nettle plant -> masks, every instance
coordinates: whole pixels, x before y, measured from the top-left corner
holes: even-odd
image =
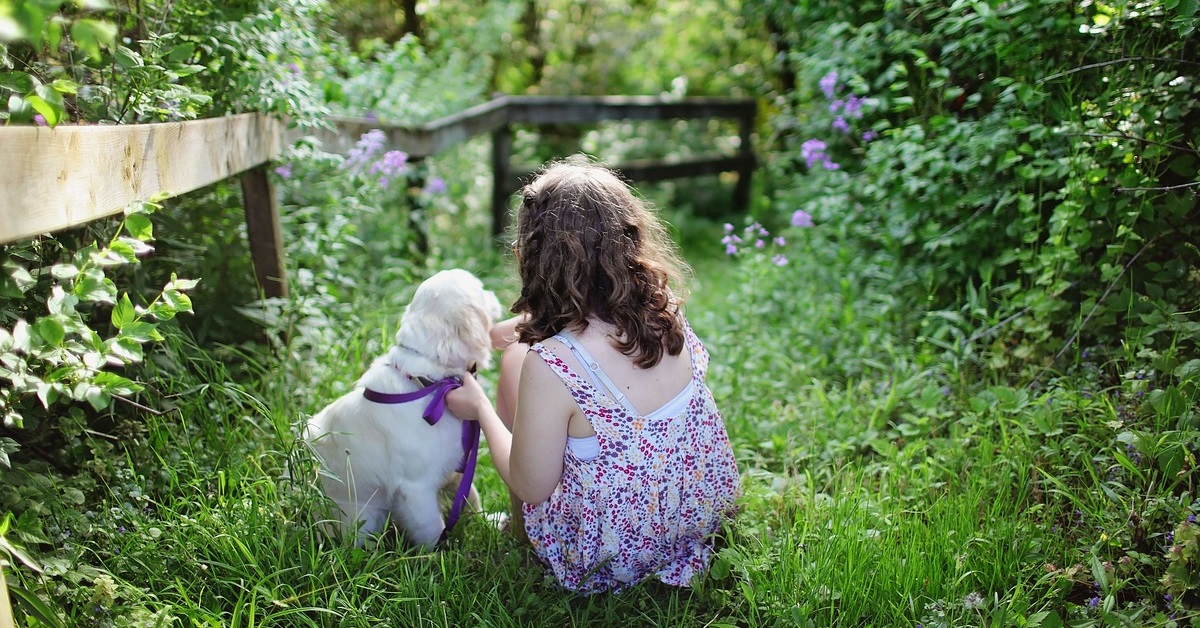
[[[264,0],[230,3],[190,0],[161,3],[137,3],[117,9],[105,0],[28,0],[13,7],[0,2],[0,96],[8,105],[0,105],[0,120],[7,124],[34,124],[50,126],[80,121],[129,123],[187,120],[247,111],[260,111],[290,115],[297,124],[308,127],[321,124],[328,113],[321,100],[321,89],[309,80],[301,64],[323,65],[318,22],[322,4],[309,0]]]
[[[173,274],[160,293],[141,306],[126,292],[120,290],[109,275],[115,268],[140,264],[139,257],[152,251],[153,227],[148,215],[156,206],[147,202],[129,206],[114,236],[104,245],[94,242],[70,255],[68,259],[47,268],[27,269],[22,262],[37,259],[19,246],[2,251],[4,273],[0,277],[0,294],[9,302],[0,315],[12,323],[0,328],[0,378],[9,384],[0,389],[0,414],[6,428],[23,428],[33,415],[51,417],[54,408],[80,401],[98,412],[109,408],[114,399],[134,394],[144,389],[139,383],[113,370],[143,361],[145,344],[165,339],[157,329],[159,324],[193,308],[186,291],[198,284],[196,280],[180,279]],[[44,315],[16,317],[10,304],[42,301],[34,289],[48,285]],[[5,459],[15,448],[15,442],[7,439],[0,447]],[[101,315],[105,308],[112,308],[107,318]]]

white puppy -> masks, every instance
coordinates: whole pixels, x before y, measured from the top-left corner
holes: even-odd
[[[434,382],[490,366],[492,346],[489,333],[501,310],[496,297],[471,273],[458,269],[439,272],[422,283],[404,313],[394,346],[384,355],[376,359],[352,391],[339,398],[309,420],[305,436],[322,460],[322,483],[324,491],[342,510],[343,531],[350,531],[361,521],[357,541],[381,531],[389,518],[401,527],[410,543],[428,549],[437,544],[445,525],[439,503],[439,489],[450,480],[463,457],[462,422],[448,413],[432,426],[421,416],[435,395],[404,403],[380,403],[363,397],[367,389],[386,396],[417,391]],[[478,495],[471,486],[473,505],[478,510]]]

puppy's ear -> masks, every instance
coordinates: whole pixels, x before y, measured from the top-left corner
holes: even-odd
[[[468,363],[475,363],[483,369],[491,366],[491,340],[490,333],[493,322],[499,315],[499,303],[491,292],[480,289],[463,301],[457,313],[451,317],[453,321],[452,344],[459,344],[453,351]]]

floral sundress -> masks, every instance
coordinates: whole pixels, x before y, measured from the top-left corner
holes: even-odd
[[[555,336],[569,346],[589,373],[578,374],[540,342],[531,347],[562,380],[596,432],[599,452],[594,458],[582,459],[569,446],[565,452],[563,478],[546,502],[524,505],[526,532],[535,551],[563,587],[581,593],[619,591],[653,575],[669,585],[688,586],[696,574],[707,568],[712,552],[712,536],[719,531],[723,518],[732,514],[741,489],[738,469],[722,419],[704,379],[710,357],[688,323],[684,323],[692,370],[689,397],[665,405],[678,411],[641,415],[619,394],[604,389],[610,380],[570,334]]]

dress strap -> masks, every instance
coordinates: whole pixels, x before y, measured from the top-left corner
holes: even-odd
[[[637,411],[626,398],[619,388],[603,370],[592,356],[573,333],[563,328],[556,336],[570,349],[589,376],[598,390],[604,390],[631,413],[636,415]]]

